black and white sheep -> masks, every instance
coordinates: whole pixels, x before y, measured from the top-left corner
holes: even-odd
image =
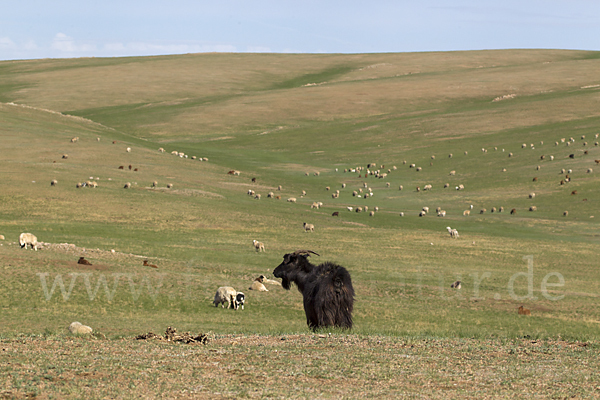
[[[284,260],[273,272],[274,276],[282,279],[283,289],[290,290],[292,282],[296,284],[303,297],[304,308],[308,326],[313,330],[323,327],[331,326],[350,329],[353,323],[352,318],[353,305],[355,293],[352,285],[350,273],[343,267],[334,263],[326,262],[317,266],[308,261],[308,255],[317,253],[307,250],[300,250],[284,255]]]
[[[245,295],[241,292],[237,292],[234,288],[225,286],[227,287],[218,287],[213,303],[217,308],[220,303],[222,308],[225,308],[225,303],[227,303],[227,308],[234,308],[236,311],[241,304],[242,310],[244,307]]]

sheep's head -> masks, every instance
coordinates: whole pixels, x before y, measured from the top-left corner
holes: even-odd
[[[282,287],[288,291],[291,287],[291,283],[294,282],[298,285],[300,290],[302,285],[303,287],[302,277],[312,271],[313,265],[308,260],[310,253],[318,255],[317,253],[309,250],[298,250],[294,252],[286,254],[283,261],[273,272],[274,276],[282,279]]]

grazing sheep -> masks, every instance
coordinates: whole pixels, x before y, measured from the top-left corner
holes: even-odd
[[[566,216],[564,217],[568,216],[568,211],[564,211],[563,214],[563,216]]]
[[[318,172],[314,172],[314,176],[320,176],[320,172],[316,171]]]
[[[37,246],[38,242],[36,236],[30,233],[21,233],[19,237],[19,243],[21,247],[26,249],[28,244],[33,250],[37,251]]]
[[[440,210],[437,214],[438,217],[445,217],[446,215],[446,211],[444,210]]]
[[[423,211],[420,211],[419,213],[419,217],[424,217],[427,213]]]
[[[120,170],[124,169],[124,166],[119,166],[118,169],[122,169]]]
[[[457,281],[459,280],[456,281],[450,285],[450,287],[458,290],[461,289],[461,281]]]
[[[487,210],[486,208],[482,208],[480,211],[480,214],[483,214],[488,211]]]
[[[311,206],[311,209],[319,209],[320,206],[319,203],[315,202],[313,202]]]
[[[314,232],[314,225],[312,224],[308,224],[305,222],[303,223],[304,231],[307,232]]]
[[[422,211],[426,213],[429,213],[429,207],[426,207],[426,206],[422,208]]]
[[[157,181],[153,181],[152,186],[154,188],[158,186],[158,182]]]
[[[530,206],[529,211],[534,212],[532,211],[537,211],[537,207],[535,206]]]
[[[499,207],[499,208],[498,212],[502,213],[504,211],[504,207],[503,206]]]
[[[0,240],[5,240],[5,239],[4,235],[0,235]]]
[[[227,287],[218,287],[213,303],[217,308],[220,303],[222,308],[225,308],[225,303],[227,303],[227,309],[232,308],[236,310],[238,309],[237,295],[238,293],[234,288],[225,286]]]
[[[554,160],[554,156],[551,155],[550,157],[550,161],[553,161]]]
[[[577,194],[577,190],[573,190],[571,193],[571,195],[576,195]]]
[[[356,207],[355,212],[358,213],[362,212],[363,210],[363,208],[361,207]]]
[[[575,157],[575,155],[574,154],[570,154],[569,157],[569,158],[574,159]]]
[[[470,214],[470,210],[467,210],[463,211],[463,216],[469,216]]]
[[[447,228],[446,228],[451,237],[451,238],[456,239],[459,237],[458,231],[456,229],[452,229],[452,228],[448,226]]]
[[[168,183],[166,187],[169,188],[167,189],[173,188],[173,184],[172,183]]]
[[[292,197],[291,197],[287,199],[287,203],[288,202],[296,203],[296,198]]]
[[[535,192],[534,194],[533,192],[529,194],[529,199],[531,199],[535,198]]]
[[[71,139],[71,143],[74,143],[78,141],[79,139],[79,137],[74,137]]]
[[[404,212],[400,212],[399,215],[399,216],[404,217],[405,213],[404,215]]]
[[[491,209],[491,213],[495,213],[497,209],[495,208],[497,207],[492,207]]]
[[[274,193],[273,192],[269,192],[267,196],[269,198],[273,198],[274,197]]]
[[[450,187],[450,184],[449,183],[445,183],[444,186],[444,188],[446,188]]]
[[[347,209],[347,210],[351,212],[352,210],[353,212],[353,207],[348,206]]]
[[[515,215],[517,212],[515,208],[513,208],[510,212],[511,215]]]
[[[455,188],[457,189],[455,190],[464,190],[464,186],[465,185],[461,184]]]
[[[129,147],[127,147],[126,150],[126,152],[129,152],[127,153],[131,152],[131,148]]]
[[[332,216],[339,216],[339,212],[337,211],[336,211],[332,213]]]
[[[247,193],[249,196],[254,196],[255,194],[254,190],[250,189],[249,189]]]
[[[306,196],[306,191],[304,190],[302,190],[301,195],[301,197]]]
[[[518,314],[521,315],[531,315],[531,314],[530,310],[526,309],[522,306],[521,305],[518,309]]]
[[[162,147],[158,149],[159,152],[164,153],[165,152],[164,147],[163,149]]]
[[[256,194],[254,198],[258,200],[262,199],[261,198],[261,194]]]
[[[293,281],[302,294],[307,323],[310,329],[315,330],[319,328],[332,326],[348,329],[352,328],[352,316],[354,297],[355,293],[352,284],[350,275],[345,268],[334,263],[328,262],[316,266],[310,263],[307,258],[311,254],[317,253],[307,250],[299,250],[292,253],[286,254],[283,261],[273,272],[274,276],[282,279],[282,285],[284,289],[289,290]]]
[[[132,170],[132,165],[130,165],[128,166],[129,170]]]
[[[538,180],[537,176],[536,178],[535,176],[533,179],[533,182],[537,182]]]
[[[403,190],[403,185],[400,185],[399,188],[399,190]]]
[[[83,257],[80,257],[78,261],[77,260],[77,264],[92,266],[91,262],[90,262]]]
[[[58,181],[54,179],[53,179],[50,184],[52,185],[50,186],[56,186],[58,183]]]
[[[371,217],[375,215],[375,211],[370,211],[369,216],[371,216]]]
[[[588,168],[587,171],[587,173],[592,173],[593,172],[592,168]]]
[[[73,334],[82,334],[80,335],[86,334],[90,334],[94,331],[91,327],[87,326],[84,325],[79,322],[75,322],[71,323],[68,328],[69,331]]]
[[[253,244],[257,252],[261,252],[259,251],[265,252],[265,247],[263,243],[256,240],[253,240]]]
[[[63,154],[62,157],[62,159],[68,159],[68,154]]]
[[[422,170],[422,167],[417,167],[416,170],[418,172]]]
[[[127,189],[131,188],[131,183],[129,182],[127,182],[124,186],[125,189]]]

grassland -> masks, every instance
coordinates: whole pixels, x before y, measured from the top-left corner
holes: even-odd
[[[597,260],[600,249],[598,174],[600,119],[599,53],[581,51],[517,50],[442,53],[330,55],[211,54],[138,58],[15,61],[0,63],[0,235],[0,294],[2,346],[18,351],[21,342],[41,349],[73,345],[112,346],[127,353],[132,336],[173,326],[181,330],[208,332],[216,338],[262,335],[277,341],[281,335],[299,335],[311,355],[320,348],[307,333],[300,294],[271,285],[266,293],[247,292],[247,307],[242,313],[217,309],[210,303],[217,287],[227,284],[245,290],[256,275],[270,273],[287,251],[308,247],[351,271],[357,295],[352,335],[333,333],[350,341],[384,339],[391,351],[408,340],[435,340],[463,352],[466,339],[487,348],[480,354],[494,354],[486,343],[507,352],[525,337],[548,346],[559,343],[565,373],[574,385],[590,374],[571,369],[582,353],[587,363],[598,365],[592,351],[598,340],[600,277]],[[112,340],[87,343],[65,336],[65,327],[76,319]],[[396,168],[384,180],[343,171],[370,163]],[[31,232],[48,245],[38,252],[21,250],[16,243],[20,232]],[[447,217],[417,216],[422,206],[447,210]],[[345,211],[347,206],[380,207],[375,216]],[[351,196],[365,181],[375,194],[366,200]],[[8,378],[3,389],[17,395],[32,393]],[[510,390],[483,393],[487,396],[504,396],[532,386],[511,383]],[[364,376],[356,382],[382,382],[400,371],[385,370],[381,378]],[[442,376],[434,374],[431,396],[442,396]],[[590,343],[577,356],[569,350],[575,341]],[[74,187],[92,177],[100,184],[96,189]],[[253,396],[238,388],[232,388],[223,397]],[[252,239],[266,243],[266,253],[254,253]],[[84,254],[94,265],[84,269],[74,261]],[[452,241],[444,227],[458,228],[461,238]],[[571,169],[571,182],[561,186],[562,169]],[[317,226],[314,235],[301,231],[303,221]],[[519,304],[531,310],[531,317],[516,315]],[[231,343],[223,345],[228,355],[241,355]],[[248,342],[239,352],[253,352],[258,346]],[[286,397],[277,392],[260,392],[259,397]],[[460,292],[448,287],[456,279],[463,281]],[[157,270],[141,266],[144,258],[159,266]],[[263,195],[259,201],[246,194],[249,188]],[[319,211],[309,208],[314,200],[325,203]],[[270,190],[282,196],[282,200],[265,198]],[[325,367],[326,372],[341,367],[341,360]],[[191,156],[183,159],[170,154],[173,149]],[[582,392],[566,391],[573,394],[594,393],[593,384]],[[334,200],[326,185],[342,193]],[[427,184],[433,185],[432,191],[414,191]],[[226,174],[232,168],[241,171],[240,177]],[[23,365],[34,362],[31,356],[18,361]],[[279,371],[282,367],[272,364],[265,371]],[[516,96],[499,101],[492,100],[511,93]],[[387,396],[399,393],[387,385]],[[412,163],[423,168],[420,172],[407,166]],[[51,356],[35,362],[53,363]],[[470,217],[461,215],[473,204]],[[218,392],[212,387],[199,395]],[[296,196],[296,205],[284,201]],[[210,161],[191,160],[193,155]],[[503,206],[504,213],[490,211]]]

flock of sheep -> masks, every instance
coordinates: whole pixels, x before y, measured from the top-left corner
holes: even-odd
[[[370,178],[385,179],[399,169],[396,165],[386,169],[384,165],[369,163],[365,166],[355,166],[344,169],[344,173],[358,174],[358,178],[365,179]],[[360,188],[352,191],[352,197],[362,199],[373,197],[375,193],[372,187],[365,181]],[[346,206],[346,211],[368,212],[370,216],[375,216],[379,208],[375,207],[369,212],[369,205]],[[573,169],[561,169],[559,173],[565,176],[560,182],[560,186],[571,182]],[[577,141],[572,138],[562,138],[554,143],[558,147],[561,143],[571,147]],[[415,192],[424,192],[433,190],[433,184],[426,184],[415,188]],[[332,191],[330,186],[326,186],[325,190],[331,193],[332,199],[339,199],[341,195],[340,189]],[[422,167],[405,160],[401,163],[418,172],[423,171]],[[314,225],[304,222],[303,226],[304,232],[314,232]],[[429,214],[429,207],[425,206],[417,213],[421,218]],[[438,206],[435,213],[439,217],[444,217],[449,214]],[[504,206],[490,208],[491,213],[504,213]],[[320,209],[324,203],[317,201],[313,201],[310,209]],[[541,155],[541,160],[554,161],[555,155]],[[470,216],[474,206],[470,205],[468,209],[462,212],[462,216]],[[251,189],[247,193],[257,199],[261,199],[261,195]],[[465,186],[462,182],[454,186],[454,190],[461,191],[465,190]],[[448,228],[451,238],[458,238],[458,231]],[[523,143],[520,147],[524,149],[535,149],[535,145]],[[312,173],[306,172],[304,176],[321,176],[319,171]],[[268,198],[281,199],[281,196],[275,196],[273,192],[269,192]],[[297,203],[297,197],[288,197],[287,202]],[[581,138],[583,148],[588,145],[583,134]],[[537,211],[537,206],[532,205],[527,208],[531,212]],[[528,197],[533,200],[536,196],[536,192],[529,192]],[[488,212],[487,208],[481,208],[478,214],[484,214]],[[449,176],[456,177],[456,170],[449,171]],[[517,208],[512,208],[510,214],[514,216],[517,212]],[[448,182],[442,186],[446,189],[452,187]],[[303,189],[300,194],[301,198],[308,194]],[[333,211],[332,216],[340,216],[339,211]],[[346,183],[341,183],[341,190],[346,189]],[[508,158],[514,157],[514,153],[508,152]],[[432,165],[436,157],[432,155],[430,165]],[[482,153],[487,153],[489,149],[481,148]],[[589,167],[585,172],[592,173],[593,169]],[[564,211],[562,216],[568,216],[570,212]],[[391,187],[390,182],[386,182],[385,188]],[[590,154],[588,150],[583,150],[584,155]],[[575,157],[575,153],[568,155],[571,159]],[[449,153],[448,158],[453,158],[453,154]],[[533,177],[534,182],[538,181],[538,177]],[[600,164],[600,160],[594,160],[596,164]],[[404,190],[403,186],[399,185],[399,190]],[[404,216],[405,212],[400,212],[399,216]],[[540,170],[541,166],[537,165],[536,170]],[[600,145],[596,140],[594,146]],[[595,134],[595,138],[599,138],[599,134]],[[494,151],[498,151],[498,147],[494,147]],[[469,155],[468,151],[464,151],[465,155]],[[506,172],[506,168],[502,168],[502,172]],[[570,193],[576,195],[576,190]],[[542,140],[539,145],[544,145]],[[500,150],[505,153],[505,148]],[[282,190],[280,185],[277,190]],[[240,174],[237,170],[236,176]]]

